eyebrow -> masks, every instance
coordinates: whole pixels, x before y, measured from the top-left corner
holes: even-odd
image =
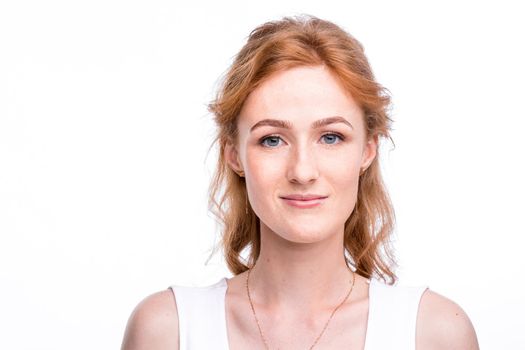
[[[253,132],[256,128],[264,126],[270,126],[287,129],[292,129],[292,123],[288,121],[284,120],[272,119],[263,119],[258,122],[250,128],[250,132]],[[334,116],[315,121],[310,128],[315,129],[320,128],[327,125],[337,123],[343,123],[347,125],[351,128],[354,129],[351,123],[344,118],[340,116]]]

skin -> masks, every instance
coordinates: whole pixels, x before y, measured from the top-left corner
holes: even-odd
[[[261,220],[261,253],[256,265],[251,271],[249,283],[251,295],[261,327],[271,348],[302,349],[309,348],[323,328],[331,313],[347,294],[350,286],[351,274],[344,260],[343,243],[344,223],[355,207],[360,170],[367,168],[376,156],[377,140],[366,135],[362,110],[325,66],[293,68],[274,74],[252,92],[244,104],[238,120],[239,138],[225,148],[226,161],[233,170],[245,176],[250,205]],[[418,314],[416,333],[416,349],[479,349],[476,336],[469,318],[458,305],[437,293],[427,290],[422,297]],[[163,291],[146,298],[130,317],[122,349],[178,349],[178,325],[176,301],[170,291]],[[350,298],[339,308],[316,347],[320,349],[364,349],[368,311],[368,284],[365,278],[356,274],[356,282]],[[227,280],[226,311],[230,349],[264,349],[246,294],[245,286],[246,272]],[[291,206],[280,197],[298,193],[312,193],[327,196],[319,206],[305,209]],[[287,123],[289,128],[268,125],[252,128],[263,119],[276,119]],[[332,123],[313,129],[314,122],[335,116],[340,117],[346,122]]]

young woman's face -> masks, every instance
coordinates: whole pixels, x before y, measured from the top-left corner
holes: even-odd
[[[244,171],[250,205],[260,219],[262,233],[267,232],[276,234],[289,241],[300,243],[312,243],[343,232],[345,222],[352,212],[356,202],[360,170],[369,166],[376,154],[377,140],[366,138],[363,112],[349,94],[344,91],[330,71],[323,66],[293,68],[274,74],[250,94],[242,108],[238,121],[238,145],[227,145],[225,154],[229,164],[235,171]],[[312,196],[318,199],[301,200],[301,196]]]

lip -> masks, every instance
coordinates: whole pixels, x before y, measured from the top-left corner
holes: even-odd
[[[281,197],[288,205],[299,208],[312,208],[321,205],[324,201],[324,200],[328,196],[312,195],[291,195],[287,196]]]
[[[316,199],[323,199],[327,197],[327,196],[320,195],[316,194],[292,194],[290,195],[282,196],[280,197],[284,199],[297,200],[302,200],[304,201]]]

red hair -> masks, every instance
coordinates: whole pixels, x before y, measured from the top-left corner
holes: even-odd
[[[259,220],[247,202],[246,183],[227,165],[224,155],[225,144],[237,140],[237,118],[248,95],[273,73],[299,66],[325,65],[338,78],[344,89],[348,91],[364,112],[367,137],[392,139],[389,133],[392,121],[389,116],[390,97],[385,89],[376,82],[362,45],[353,37],[333,23],[310,16],[286,17],[281,20],[266,23],[253,30],[228,71],[214,101],[209,104],[209,109],[214,115],[218,130],[214,143],[219,142],[220,152],[216,171],[210,186],[209,208],[223,225],[222,244],[227,264],[233,274],[240,274],[254,265],[260,253],[260,243]],[[352,265],[357,273],[368,278],[374,275],[391,284],[397,279],[393,269],[395,261],[390,244],[395,218],[393,208],[381,176],[378,153],[372,163],[360,177],[357,200],[354,210],[344,224],[344,245],[347,264]],[[246,248],[250,248],[248,261],[242,260],[241,253]]]

